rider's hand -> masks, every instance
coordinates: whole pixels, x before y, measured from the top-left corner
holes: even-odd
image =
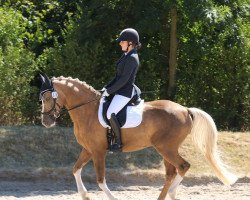
[[[108,97],[109,95],[106,89],[105,90],[102,94],[102,97]]]
[[[99,91],[102,93],[107,89],[104,87]]]

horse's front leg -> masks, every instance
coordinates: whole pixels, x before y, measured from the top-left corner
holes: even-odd
[[[82,181],[81,174],[82,169],[88,162],[91,158],[91,154],[84,149],[83,148],[78,159],[75,164],[73,168],[73,174],[75,178],[77,186],[78,192],[81,195],[82,199],[83,200],[88,200],[90,199],[88,195],[87,190],[84,185]]]
[[[97,182],[100,188],[103,190],[110,200],[117,200],[113,195],[107,186],[105,176],[105,153],[101,153],[94,155],[93,156],[93,162],[95,167],[96,175]]]

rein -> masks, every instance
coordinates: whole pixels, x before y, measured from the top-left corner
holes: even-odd
[[[53,101],[54,103],[52,107],[49,111],[45,112],[41,112],[41,114],[46,115],[47,115],[52,118],[52,117],[56,119],[60,117],[60,113],[62,109],[62,108],[56,101],[57,101],[57,97],[52,99],[55,100]],[[97,97],[93,99],[88,101],[75,106],[69,109],[67,109],[65,108],[66,111],[70,111],[80,107],[88,104],[97,100],[98,100],[98,97],[100,96],[95,96]],[[59,110],[56,109],[56,106],[60,107],[59,108]],[[53,115],[52,113],[53,111],[54,113]],[[56,116],[55,114],[56,112],[57,114]]]
[[[56,102],[57,100],[57,96],[55,97],[53,97],[54,102],[53,106],[49,111],[45,112],[41,112],[42,115],[47,115],[52,118],[52,117],[56,119],[60,117],[60,113],[62,109],[62,107]],[[99,99],[99,96],[95,96],[97,97],[88,101],[77,105],[72,107],[73,108],[66,109],[65,107],[64,109],[69,112],[70,111],[71,111],[80,107],[86,105]],[[146,92],[141,92],[144,93],[152,93],[155,91],[144,91]],[[60,107],[59,108],[59,110],[56,109],[56,106]],[[57,93],[54,89],[53,87],[53,91],[55,91]],[[54,112],[54,114],[51,113]]]
[[[65,110],[70,111],[80,107],[88,104],[92,102],[97,100],[99,98],[97,97],[87,102],[83,103],[80,104],[73,107],[69,109],[65,109]]]

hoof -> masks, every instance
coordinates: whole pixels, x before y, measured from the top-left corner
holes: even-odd
[[[89,195],[90,194],[81,194],[82,200],[91,200],[91,199]]]
[[[175,200],[176,192],[171,192],[173,193],[169,193],[169,196],[171,200]]]

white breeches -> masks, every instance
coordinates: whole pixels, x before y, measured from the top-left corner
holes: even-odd
[[[113,98],[107,111],[107,118],[109,119],[111,118],[111,114],[114,113],[116,115],[131,99],[134,95],[134,88],[132,94],[130,98],[128,97],[127,97],[120,95],[115,95]]]

